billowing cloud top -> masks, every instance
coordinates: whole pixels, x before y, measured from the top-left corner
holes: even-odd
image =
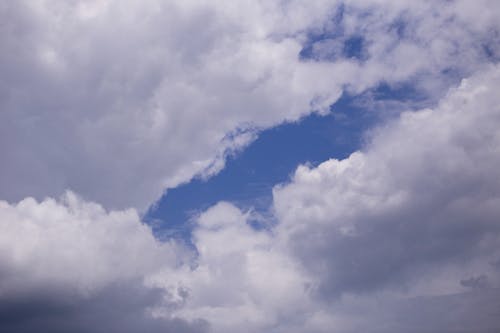
[[[4,2],[0,10],[0,192],[0,331],[11,332],[414,332],[494,332],[500,330],[500,127],[499,6],[497,1],[315,1],[46,1]],[[398,110],[398,114],[368,132],[366,146],[343,160],[331,159],[316,166],[300,165],[287,183],[273,187],[273,222],[263,229],[251,226],[253,211],[244,211],[229,202],[221,202],[195,217],[190,246],[171,240],[159,242],[139,215],[165,191],[198,176],[208,177],[223,168],[226,155],[247,146],[261,130],[317,112],[324,115],[343,93],[354,97],[383,85],[411,84],[429,107],[421,110]],[[372,104],[374,110],[384,114],[384,104]]]

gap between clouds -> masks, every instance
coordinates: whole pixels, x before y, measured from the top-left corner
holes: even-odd
[[[69,193],[63,201],[25,199],[17,204],[1,203],[1,299],[8,304],[35,304],[34,299],[48,301],[44,290],[51,290],[51,305],[64,308],[68,297],[74,306],[88,309],[88,304],[122,283],[132,283],[138,292],[128,311],[142,319],[136,325],[150,325],[154,322],[167,331],[265,332],[390,332],[432,330],[455,332],[458,327],[483,332],[498,330],[498,290],[500,282],[500,189],[498,169],[500,154],[500,102],[497,90],[500,83],[500,67],[493,66],[471,77],[449,92],[435,108],[405,113],[374,131],[369,146],[346,159],[326,161],[315,168],[300,166],[289,183],[275,187],[273,197],[278,224],[274,229],[257,231],[247,224],[248,215],[229,203],[220,203],[200,215],[193,236],[196,256],[175,242],[158,243],[134,210],[107,212],[97,204],[87,203]],[[29,332],[43,313],[41,308],[19,308],[23,310],[7,324]],[[77,311],[73,325],[84,321],[88,311]],[[116,306],[121,297],[109,297],[110,307]],[[57,332],[58,320],[44,323]],[[146,296],[151,289],[160,299]],[[449,307],[461,310],[450,313]]]
[[[208,176],[223,168],[226,153],[243,148],[254,138],[250,129],[270,128],[286,121],[295,121],[312,112],[326,113],[343,91],[358,94],[383,82],[390,84],[412,80],[433,100],[438,99],[456,77],[470,74],[498,56],[498,22],[495,15],[496,2],[485,0],[471,5],[469,1],[310,1],[306,4],[300,1],[215,1],[207,3],[196,1],[72,1],[48,0],[5,2],[0,7],[0,42],[4,51],[0,56],[0,126],[2,163],[0,167],[0,198],[13,202],[32,196],[40,200],[47,196],[58,197],[68,188],[110,209],[134,207],[143,212],[166,190],[188,181],[198,174]],[[353,39],[358,37],[363,58],[340,51]],[[302,56],[309,47],[308,57]]]
[[[0,203],[0,326],[11,332],[51,331],[100,332],[114,331],[231,332],[393,332],[423,330],[456,331],[458,327],[483,332],[498,330],[499,216],[498,152],[499,136],[499,67],[484,65],[498,59],[497,1],[359,1],[275,2],[119,1],[67,1],[5,2],[0,5],[0,41],[5,52],[0,53],[0,153],[0,198],[7,200]],[[220,203],[199,216],[193,238],[197,254],[174,242],[159,243],[140,219],[137,210],[142,211],[164,191],[203,173],[214,173],[223,166],[224,153],[247,145],[253,136],[226,135],[240,128],[266,128],[316,112],[325,112],[344,90],[356,94],[378,85],[414,81],[430,100],[438,100],[456,77],[477,73],[451,92],[434,109],[405,114],[373,134],[372,144],[347,159],[327,161],[316,168],[299,167],[290,183],[276,187],[273,200],[278,224],[274,229],[257,231],[247,225],[248,215],[228,203]],[[359,38],[357,56],[343,50],[352,38]],[[85,201],[70,193],[60,200],[40,198],[59,196],[68,187],[85,197]],[[440,309],[460,308],[451,314]]]

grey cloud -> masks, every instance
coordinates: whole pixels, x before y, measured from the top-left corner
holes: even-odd
[[[449,265],[461,266],[483,257],[483,268],[487,271],[493,269],[488,260],[498,260],[500,229],[498,224],[500,189],[498,170],[498,125],[500,121],[496,91],[500,70],[492,66],[488,71],[466,81],[444,99],[436,109],[402,114],[400,118],[376,131],[365,152],[359,152],[342,161],[331,160],[314,169],[299,167],[291,184],[275,189],[275,205],[283,233],[289,233],[289,243],[306,267],[322,276],[319,294],[334,296],[347,292],[361,293],[389,287],[407,289],[428,272]],[[464,277],[457,277],[452,283],[459,284]]]
[[[433,270],[443,265],[460,265],[477,256],[482,254],[480,249],[481,241],[491,233],[498,234],[499,228],[486,228],[487,224],[495,223],[496,219],[482,219],[476,215],[470,219],[455,220],[451,217],[445,215],[438,218],[431,216],[432,212],[411,215],[408,211],[394,216],[384,216],[377,218],[367,215],[354,222],[357,234],[351,237],[326,229],[315,230],[305,234],[297,233],[290,240],[298,257],[313,271],[322,275],[322,280],[318,293],[322,297],[337,297],[344,293],[363,293],[388,288],[404,291],[411,288],[412,284],[427,274],[428,270]],[[463,284],[460,275],[450,282],[453,285]],[[481,220],[481,225],[470,226],[472,220]],[[446,222],[456,224],[452,226],[442,226]],[[372,223],[376,226],[364,226],[365,223]],[[440,215],[435,210],[434,214]]]
[[[0,3],[0,59],[0,156],[0,197],[11,202],[0,201],[0,329],[14,332],[57,331],[276,332],[325,332],[498,331],[498,299],[500,250],[499,113],[500,68],[487,65],[497,56],[498,25],[496,1],[349,1],[342,23],[342,37],[313,46],[315,60],[298,58],[310,32],[326,32],[340,1],[239,2],[153,1],[146,4],[133,1],[48,1],[38,2],[18,1]],[[158,243],[135,209],[108,211],[104,208],[136,207],[143,210],[165,190],[201,174],[206,175],[223,168],[225,151],[242,148],[256,136],[246,128],[262,128],[297,119],[313,111],[326,112],[344,89],[356,94],[378,85],[412,81],[427,92],[426,100],[437,101],[453,80],[453,73],[476,73],[431,109],[405,113],[375,130],[366,148],[343,161],[330,160],[315,168],[300,166],[290,183],[275,188],[274,203],[278,225],[272,230],[255,231],[246,224],[249,214],[223,202],[200,215],[193,237],[198,257],[173,242]],[[351,60],[340,49],[351,36],[363,37],[362,56]],[[59,200],[41,198],[57,196],[69,186],[97,205],[69,193]],[[407,24],[403,34],[388,30],[399,18]]]
[[[149,332],[182,332],[191,333],[207,331],[208,327],[206,322],[199,320],[191,323],[181,319],[154,318],[147,312],[147,308],[164,303],[163,295],[164,291],[144,287],[141,282],[127,282],[110,285],[93,295],[84,296],[70,293],[66,293],[56,288],[40,290],[27,290],[8,298],[0,297],[0,331],[5,332],[19,333],[42,332],[74,332],[78,333],[101,332],[124,332],[128,333]]]
[[[147,279],[161,271],[170,271],[189,256],[187,251],[171,242],[161,243],[155,240],[149,228],[142,224],[135,210],[106,212],[100,205],[82,200],[72,193],[68,193],[58,201],[51,199],[39,202],[29,198],[12,205],[0,200],[0,331],[5,332],[145,332],[205,332],[208,328],[207,323],[196,318],[188,321],[172,317],[155,318],[153,308],[160,306],[170,311],[182,305],[181,300],[173,299],[170,291],[165,288],[159,289],[147,284]]]
[[[425,296],[400,299],[380,298],[376,301],[353,304],[336,308],[332,311],[348,318],[354,315],[355,319],[343,323],[336,331],[348,333],[354,332],[389,333],[406,332],[411,333],[424,332],[433,333],[437,332],[450,333],[464,333],[468,332],[489,333],[497,332],[500,327],[498,319],[500,312],[500,291],[496,289],[490,289],[483,291],[469,292],[450,295],[432,296]]]
[[[482,288],[487,288],[489,284],[488,281],[488,277],[485,275],[482,275],[478,276],[474,276],[470,278],[461,280],[460,284],[465,287],[477,289],[476,288],[484,289]]]

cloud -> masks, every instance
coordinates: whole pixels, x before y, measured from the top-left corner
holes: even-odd
[[[194,320],[190,323],[180,319],[154,319],[148,308],[157,305],[172,305],[165,291],[152,288],[143,281],[147,276],[167,267],[173,267],[185,256],[181,248],[172,243],[160,243],[154,239],[149,228],[141,223],[135,210],[106,212],[101,206],[83,201],[72,193],[68,193],[59,201],[49,199],[39,202],[29,198],[13,205],[0,201],[0,330],[11,332],[36,332],[40,331],[61,332],[106,332],[119,330],[125,332],[200,332],[206,330],[206,322]]]
[[[161,1],[145,3],[132,1],[90,2],[43,1],[3,4],[1,14],[4,27],[0,39],[5,52],[0,60],[2,79],[1,151],[4,156],[0,176],[1,198],[17,201],[29,195],[40,199],[47,195],[58,197],[67,187],[109,208],[137,207],[143,210],[156,200],[167,187],[173,187],[210,167],[224,165],[213,159],[223,158],[224,152],[244,146],[252,136],[226,136],[242,127],[268,127],[288,119],[295,119],[313,110],[325,110],[338,96],[341,90],[328,78],[315,82],[310,80],[325,69],[321,64],[301,63],[297,56],[301,46],[294,38],[270,39],[274,28],[268,21],[275,18],[285,22],[287,13],[279,14],[273,4],[269,16],[264,5],[240,4],[249,10],[229,4]],[[289,29],[304,28],[318,17],[317,12],[294,23]]]
[[[390,332],[474,330],[481,333],[500,329],[497,316],[500,256],[499,109],[500,67],[491,64],[499,59],[496,1],[483,0],[472,5],[467,1],[319,1],[253,2],[215,1],[208,4],[194,1],[49,1],[1,3],[0,56],[0,156],[0,213],[0,329],[12,332],[50,331],[55,332],[162,332]],[[198,175],[209,176],[224,166],[224,156],[252,142],[258,130],[297,119],[311,112],[326,112],[343,92],[358,94],[383,84],[396,85],[412,81],[429,102],[441,101],[430,109],[404,113],[372,131],[367,147],[344,160],[329,160],[316,167],[300,166],[289,183],[275,187],[273,195],[276,226],[258,231],[248,225],[251,214],[223,201],[198,216],[192,239],[196,254],[172,241],[159,243],[138,215],[165,191]],[[472,76],[442,97],[450,85],[463,75]],[[70,192],[54,200],[69,187],[89,201]]]
[[[0,327],[2,331],[15,333],[20,332],[26,333],[33,332],[76,332],[80,333],[117,331],[134,333],[147,331],[152,332],[181,332],[192,333],[206,332],[208,327],[206,322],[200,321],[187,322],[181,319],[156,319],[147,313],[147,309],[152,305],[162,303],[162,291],[146,288],[139,283],[129,283],[115,284],[107,286],[95,294],[83,297],[69,293],[62,293],[58,289],[40,290],[32,290],[28,293],[7,298],[3,297],[0,306]]]
[[[174,316],[186,319],[206,318],[216,332],[417,332],[426,331],[452,332],[461,331],[493,332],[500,328],[498,317],[500,274],[498,267],[500,256],[500,227],[497,222],[500,215],[500,186],[498,182],[500,103],[496,89],[500,82],[500,66],[491,67],[465,80],[454,88],[432,109],[407,112],[373,130],[364,149],[343,160],[329,160],[316,167],[300,166],[289,183],[274,188],[274,208],[277,225],[269,230],[256,230],[249,226],[252,212],[243,212],[231,204],[222,202],[202,213],[193,232],[193,243],[199,253],[195,263],[168,274],[157,274],[151,284],[178,293],[184,305],[174,310]],[[158,307],[155,313],[161,318],[162,308]]]
[[[455,331],[460,328],[483,332],[496,331],[500,325],[497,319],[499,276],[499,226],[498,140],[499,106],[496,88],[500,80],[500,68],[494,66],[465,80],[448,94],[435,108],[406,113],[374,130],[368,146],[344,160],[329,160],[316,167],[300,166],[290,182],[274,189],[274,207],[278,224],[271,229],[256,230],[249,225],[253,212],[243,212],[230,203],[221,202],[198,216],[192,238],[197,255],[173,242],[161,243],[154,239],[149,228],[142,224],[135,210],[107,211],[97,204],[86,202],[70,192],[60,200],[47,199],[41,202],[28,198],[16,204],[0,203],[0,314],[2,329],[20,333],[37,330],[89,332],[102,330],[196,332],[346,332]]]
[[[447,302],[441,295],[461,294],[467,291],[500,287],[500,273],[495,265],[500,257],[500,227],[497,220],[500,215],[500,175],[497,167],[500,162],[500,131],[500,101],[496,90],[500,83],[500,67],[494,66],[463,81],[459,87],[451,90],[434,109],[402,113],[399,118],[374,130],[368,146],[344,160],[329,160],[314,168],[302,166],[297,169],[290,183],[274,188],[274,206],[279,222],[276,233],[283,237],[289,249],[308,272],[318,277],[315,297],[334,303],[346,299],[380,297],[384,301],[390,294],[405,297],[425,296],[429,298],[411,304]],[[471,295],[455,296],[454,302],[469,304],[468,298],[480,297],[471,291]],[[498,329],[500,322],[493,316],[484,323]],[[476,317],[475,309],[467,308],[465,320]]]
[[[308,275],[299,269],[298,265],[280,249],[271,233],[265,230],[256,231],[248,223],[250,212],[244,213],[230,203],[221,202],[201,214],[197,219],[197,226],[193,234],[193,242],[199,254],[194,264],[172,272],[156,275],[150,281],[151,285],[169,290],[172,294],[182,292],[183,306],[174,310],[173,316],[186,319],[203,318],[209,321],[215,332],[283,332],[295,326],[309,311],[307,298],[308,286]],[[157,307],[157,313],[160,317],[165,315],[161,307]],[[171,315],[167,307],[166,316]]]
[[[500,215],[499,150],[500,103],[496,89],[500,82],[500,67],[494,66],[463,81],[459,87],[453,88],[434,108],[402,113],[399,117],[374,129],[365,148],[343,160],[329,160],[316,167],[300,166],[289,183],[274,188],[274,208],[277,225],[270,229],[256,230],[249,225],[253,212],[243,212],[228,202],[218,203],[197,217],[192,241],[198,252],[196,260],[175,270],[157,274],[148,280],[151,285],[168,291],[183,304],[175,309],[156,307],[154,312],[157,317],[172,316],[188,320],[202,318],[210,322],[213,332],[414,332],[427,331],[454,332],[458,330],[484,332],[500,329],[498,318],[500,275],[497,264],[500,258],[500,227],[497,222]]]
[[[407,2],[381,1],[358,2],[316,1],[305,4],[299,1],[275,2],[216,1],[208,3],[193,1],[51,1],[20,1],[3,4],[0,8],[1,23],[0,42],[4,51],[0,57],[2,76],[0,83],[0,151],[3,163],[0,168],[0,198],[14,202],[30,195],[40,200],[46,196],[59,197],[67,188],[108,208],[135,207],[143,211],[167,189],[174,187],[198,174],[209,175],[223,168],[225,152],[240,149],[256,137],[247,132],[297,119],[313,111],[326,112],[345,89],[357,93],[385,81],[393,83],[412,79],[437,97],[453,80],[451,73],[470,73],[483,65],[487,54],[498,57],[498,23],[490,13],[479,17],[474,8],[494,8],[497,4],[486,0],[472,9],[464,2]],[[334,49],[353,38],[362,39],[363,60],[328,56]],[[301,54],[311,43],[312,51],[308,59],[301,58]]]

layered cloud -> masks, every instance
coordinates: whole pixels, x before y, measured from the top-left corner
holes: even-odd
[[[470,8],[467,1],[450,2],[348,1],[279,2],[217,1],[206,3],[195,1],[9,1],[0,7],[2,25],[0,40],[4,51],[0,57],[2,76],[0,83],[0,151],[3,163],[0,167],[0,197],[14,202],[30,195],[40,200],[47,196],[58,197],[68,188],[109,208],[135,207],[143,211],[169,187],[174,187],[198,174],[209,175],[223,167],[225,154],[243,147],[254,138],[255,130],[298,118],[313,111],[325,112],[345,89],[355,94],[383,82],[396,83],[412,80],[430,96],[438,96],[456,77],[476,70],[487,60],[498,56],[498,24],[493,9],[478,17],[477,9],[498,6],[494,1],[483,1]]]

